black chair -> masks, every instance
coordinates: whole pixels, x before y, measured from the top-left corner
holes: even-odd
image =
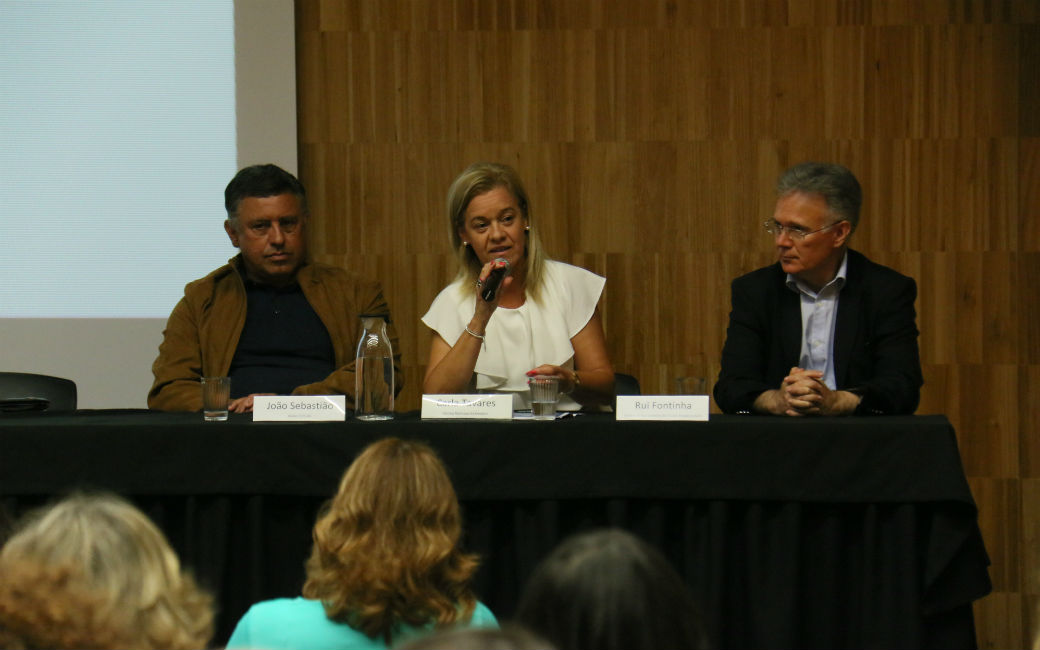
[[[628,374],[620,373],[615,373],[615,395],[641,395],[640,384],[636,377]]]
[[[0,372],[0,413],[43,411],[72,411],[77,409],[77,390],[75,382],[67,379],[45,375],[13,372]]]

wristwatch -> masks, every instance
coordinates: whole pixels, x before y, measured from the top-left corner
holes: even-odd
[[[572,370],[572,382],[573,384],[570,390],[563,392],[562,390],[560,394],[566,395],[570,395],[573,391],[577,389],[580,384],[580,379],[577,370]]]

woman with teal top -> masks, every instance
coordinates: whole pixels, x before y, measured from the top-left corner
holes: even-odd
[[[455,625],[497,627],[495,616],[475,596],[469,583],[478,566],[477,557],[460,551],[461,519],[459,504],[445,468],[433,450],[425,444],[390,437],[368,446],[343,475],[337,493],[324,508],[314,527],[312,553],[307,563],[303,597],[270,600],[254,604],[238,623],[226,647],[266,649],[292,648],[327,649],[382,649],[437,629]]]

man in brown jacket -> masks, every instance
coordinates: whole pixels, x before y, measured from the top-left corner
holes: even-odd
[[[234,412],[251,412],[255,394],[343,394],[353,401],[355,349],[361,334],[360,314],[383,314],[389,322],[389,308],[379,284],[340,269],[308,260],[306,230],[308,213],[304,188],[297,178],[274,165],[256,165],[242,169],[225,188],[226,233],[240,253],[226,265],[185,286],[185,294],[171,313],[153,370],[155,379],[148,396],[149,408],[172,411],[201,411],[201,376],[231,376],[232,399],[229,409]],[[394,351],[395,393],[402,388],[398,339],[391,325],[388,329]]]

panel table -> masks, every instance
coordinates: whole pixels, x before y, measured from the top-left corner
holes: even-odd
[[[485,558],[477,580],[478,593],[501,619],[510,616],[522,585],[541,557],[569,533],[601,526],[624,527],[661,548],[702,602],[717,647],[971,647],[975,642],[971,603],[990,591],[986,555],[952,427],[944,416],[788,420],[750,416],[713,416],[709,423],[617,422],[609,415],[588,415],[548,422],[423,421],[411,413],[389,422],[257,423],[234,413],[226,423],[203,423],[200,415],[131,411],[80,411],[76,413],[0,417],[0,496],[9,519],[72,488],[107,489],[129,497],[162,526],[184,561],[219,598],[217,644],[225,641],[238,617],[257,599],[299,594],[314,516],[354,456],[368,443],[389,435],[425,440],[438,450],[450,470],[466,515],[466,547]]]

